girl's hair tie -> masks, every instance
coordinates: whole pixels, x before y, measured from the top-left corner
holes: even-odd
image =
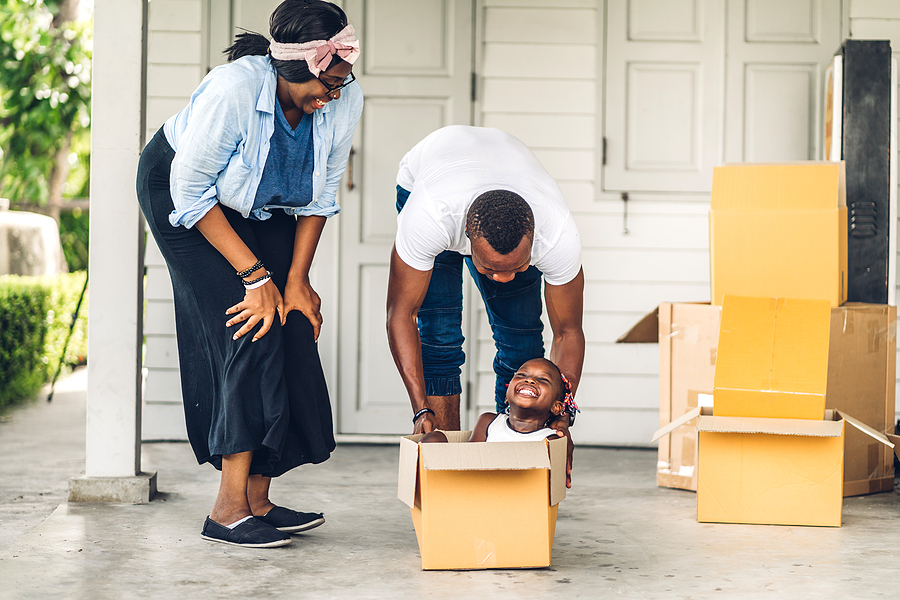
[[[560,370],[560,375],[565,391],[563,402],[566,411],[570,416],[570,422],[574,421],[575,413],[580,412],[571,390],[571,384],[562,372]]]

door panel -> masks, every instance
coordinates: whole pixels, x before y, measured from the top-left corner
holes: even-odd
[[[720,0],[632,0],[608,3],[606,75],[606,155],[603,186],[605,190],[632,191],[700,192],[710,189],[712,168],[719,160],[722,116],[721,81],[724,41],[724,11]]]
[[[819,155],[822,92],[824,71],[841,42],[841,0],[799,0],[787,3],[776,0],[729,0],[727,9],[728,39],[725,88],[726,114],[724,157],[726,162],[766,162],[816,159]]]
[[[338,380],[331,388],[338,404],[338,432],[352,434],[407,434],[411,428],[409,399],[390,355],[385,330],[385,305],[389,258],[396,229],[396,174],[399,161],[409,149],[433,130],[452,124],[471,124],[471,83],[473,31],[472,0],[446,0],[430,2],[415,0],[347,0],[343,5],[362,42],[362,55],[353,69],[366,97],[363,116],[355,134],[353,164],[353,189],[342,186],[340,226],[340,338]]]

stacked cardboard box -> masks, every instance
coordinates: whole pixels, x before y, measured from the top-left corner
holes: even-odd
[[[840,526],[841,520],[844,422],[834,416],[824,421],[830,320],[830,306],[827,300],[805,300],[725,296],[723,302],[717,362],[715,373],[713,415],[700,415],[697,427],[699,434],[698,521]]]
[[[836,307],[847,300],[847,217],[844,162],[808,162],[776,165],[742,164],[714,168],[710,218],[710,252],[712,303],[721,305],[724,294],[814,299],[824,299]]]
[[[863,410],[882,431],[889,427],[894,411],[895,310],[883,305],[854,310],[840,306],[846,301],[846,222],[843,163],[804,163],[783,165],[734,165],[715,169],[710,217],[711,288],[713,304],[723,305],[718,340],[711,334],[720,315],[713,307],[660,306],[659,314],[661,421],[676,420],[656,434],[673,434],[661,442],[658,483],[698,490],[698,521],[822,525],[840,526],[842,495],[892,488],[892,455],[887,437],[841,412],[824,410],[836,400]],[[691,335],[680,341],[674,333],[688,330],[684,322],[670,318],[677,311],[700,320],[705,335]],[[702,408],[713,372],[713,409]],[[697,419],[695,430],[677,430],[679,424]],[[858,332],[859,316],[873,326]],[[869,343],[864,352],[857,339],[863,335]],[[686,359],[690,365],[683,373],[677,368]],[[847,435],[858,436],[845,446],[844,440]],[[843,321],[833,325],[836,310]],[[844,490],[845,466],[849,485]],[[845,433],[845,422],[855,425]]]
[[[892,430],[895,406],[896,306],[848,303],[831,309],[826,408],[842,410],[879,431]],[[721,307],[709,304],[683,303],[663,303],[621,338],[621,342],[659,342],[660,380],[660,427],[664,426],[699,406],[712,406],[715,368],[717,360]],[[882,444],[854,428],[846,432],[844,459],[844,497],[893,490],[894,453]],[[698,458],[696,420],[659,438],[657,480],[658,486],[696,491]]]

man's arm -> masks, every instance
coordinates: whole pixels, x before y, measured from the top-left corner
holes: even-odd
[[[545,285],[545,299],[553,336],[550,358],[559,368],[571,383],[573,396],[577,389],[582,372],[585,349],[585,339],[582,325],[583,313],[584,273],[582,268],[573,280],[563,285]]]
[[[585,348],[585,339],[583,329],[583,303],[584,281],[583,268],[574,279],[560,286],[545,284],[545,299],[553,336],[550,360],[555,363],[570,382],[572,395],[576,392],[582,372]],[[571,487],[571,476],[574,448],[574,443],[568,430],[569,421],[564,412],[551,426],[555,428],[562,429],[567,438],[567,487]]]
[[[420,271],[406,265],[393,247],[391,254],[386,310],[387,314],[387,332],[390,350],[395,363],[409,395],[413,413],[428,407],[424,380],[420,340],[416,320],[417,313],[426,295],[431,276],[431,271]],[[426,413],[416,424],[415,433],[427,433],[433,430],[435,425],[434,416]]]

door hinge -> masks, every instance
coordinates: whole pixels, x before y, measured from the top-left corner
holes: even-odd
[[[607,138],[604,136],[602,139],[602,148],[601,153],[602,151],[601,165],[606,167],[607,161]]]
[[[477,74],[473,71],[471,74],[471,101],[474,102],[476,101],[476,92]]]
[[[466,382],[465,403],[465,409],[467,413],[472,407],[472,384],[471,380]]]

